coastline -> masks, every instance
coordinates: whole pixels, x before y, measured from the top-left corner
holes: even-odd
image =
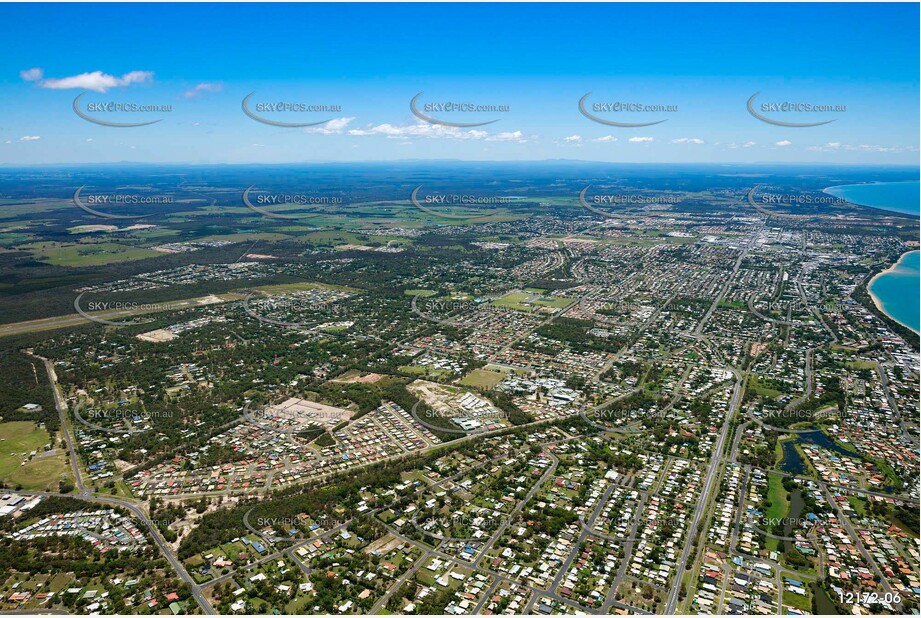
[[[824,187],[821,191],[838,199],[842,199],[851,204],[862,207],[880,211],[891,215],[893,214],[902,216],[915,217],[919,216],[912,211],[900,210],[896,208],[888,208],[884,206],[879,206],[867,204],[863,204],[843,195],[838,195],[831,189],[845,189],[849,187],[860,187],[880,185],[888,185],[906,183],[915,183],[915,180],[906,180],[904,181],[874,181],[862,183],[854,183]]]
[[[916,333],[921,334],[919,331],[901,322],[887,312],[884,305],[871,289],[874,282],[881,276],[896,270],[903,260],[907,255],[921,251],[921,249],[912,249],[901,254],[898,260],[886,269],[875,274],[866,284],[866,290],[872,301],[879,311],[885,314],[891,319],[895,321]]]

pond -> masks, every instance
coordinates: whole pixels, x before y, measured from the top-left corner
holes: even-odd
[[[818,615],[835,615],[839,613],[839,611],[835,604],[824,589],[815,582],[810,583],[816,606],[816,611]]]
[[[790,507],[784,523],[784,527],[783,536],[789,537],[793,537],[793,523],[799,519],[802,513],[805,503],[803,499],[801,490],[797,488],[790,495]],[[793,552],[793,543],[790,541],[784,541],[785,552]]]
[[[827,434],[820,430],[796,434],[793,438],[782,441],[782,458],[780,466],[781,471],[797,475],[803,475],[806,471],[806,466],[801,455],[795,448],[796,444],[815,444],[843,456],[854,458],[858,458],[855,454],[843,448],[832,440]]]

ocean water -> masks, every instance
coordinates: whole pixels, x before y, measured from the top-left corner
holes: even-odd
[[[921,295],[921,273],[919,273],[919,251],[913,251],[903,256],[897,266],[891,271],[877,277],[868,288],[877,299],[883,311],[893,319],[917,332],[921,326],[919,299]],[[915,215],[921,214],[921,184],[917,181],[869,183],[835,186],[824,189],[826,193],[853,203],[890,211]]]
[[[871,183],[835,186],[826,188],[824,192],[839,198],[845,199],[856,204],[902,213],[917,215],[921,212],[921,186],[918,181]]]
[[[921,303],[918,298],[921,294],[921,251],[913,251],[903,255],[894,269],[879,276],[870,284],[869,289],[879,302],[883,311],[895,320],[917,332],[921,329]]]

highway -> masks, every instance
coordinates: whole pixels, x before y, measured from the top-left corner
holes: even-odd
[[[698,533],[698,528],[710,504],[710,495],[721,466],[723,449],[731,426],[731,421],[739,409],[744,391],[744,379],[740,372],[732,367],[727,367],[736,377],[732,398],[717,441],[714,446],[708,470],[687,536],[680,560],[678,561],[676,575],[666,602],[665,614],[675,614],[687,561]],[[694,336],[701,338],[704,327],[730,288],[737,275],[743,261],[763,228],[763,223],[750,237],[746,246],[740,253],[729,276],[711,305],[694,330]]]
[[[677,570],[673,584],[667,599],[665,613],[670,615],[675,614],[685,569],[700,523],[710,504],[710,496],[716,479],[718,478],[724,445],[731,426],[731,421],[739,407],[744,390],[744,381],[741,375],[736,370],[731,369],[737,378],[729,408],[720,432],[719,438],[714,446],[706,477],[694,512],[694,516],[688,529],[684,548],[676,566]]]
[[[55,371],[48,359],[33,355],[43,362],[51,384],[56,407],[60,418],[61,430],[64,437],[75,483],[79,493],[75,495],[37,492],[18,492],[28,494],[65,496],[89,501],[119,506],[128,510],[146,527],[153,540],[182,581],[188,585],[196,601],[205,613],[210,614],[215,613],[199,587],[162,536],[146,512],[138,505],[129,501],[113,497],[96,495],[85,484],[80,467],[78,456],[66,414],[67,406],[60,392]]]
[[[84,484],[77,453],[69,426],[69,421],[66,414],[67,408],[59,389],[56,373],[51,363],[48,359],[30,353],[29,355],[42,361],[51,385],[56,409],[58,413],[62,433],[64,437],[71,469],[75,484],[79,491],[79,497],[89,497],[93,494]]]

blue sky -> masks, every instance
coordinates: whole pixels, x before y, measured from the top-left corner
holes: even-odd
[[[717,4],[362,4],[0,5],[0,99],[7,104],[0,122],[0,163],[86,163],[119,161],[221,163],[418,159],[521,160],[564,158],[624,162],[796,162],[918,164],[919,126],[918,4]],[[241,99],[254,90],[253,102],[281,102],[341,106],[336,113],[266,113],[262,116],[286,122],[332,121],[311,128],[281,128],[259,123],[242,114]],[[423,90],[422,103],[453,102],[507,106],[507,113],[430,113],[449,122],[500,121],[482,127],[460,128],[422,122],[410,113],[409,100]],[[163,119],[155,125],[131,128],[104,127],[80,119],[72,110],[74,98],[86,91],[81,104],[113,102],[172,106],[163,113],[95,113],[95,117],[118,122]],[[670,112],[598,112],[596,116],[619,122],[668,121],[642,128],[611,127],[588,120],[578,111],[578,100],[590,91],[588,104],[624,102],[676,107]],[[764,116],[787,122],[835,121],[814,127],[784,127],[760,121],[747,112],[746,101],[758,91],[757,104],[787,102],[845,106],[843,111],[799,113],[764,111]]]

